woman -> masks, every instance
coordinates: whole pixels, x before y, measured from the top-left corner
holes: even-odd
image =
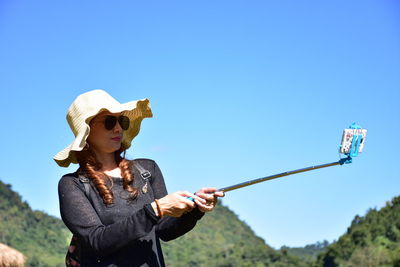
[[[154,161],[147,159],[138,159],[130,162],[124,158],[125,151],[130,147],[132,139],[138,134],[142,119],[152,115],[148,99],[121,104],[103,90],[94,90],[78,96],[68,110],[67,120],[75,136],[73,143],[55,156],[55,160],[61,167],[67,167],[71,163],[78,163],[80,167],[77,172],[63,176],[59,183],[59,194],[61,217],[74,236],[67,257],[67,265],[72,266],[165,266],[159,239],[166,241],[174,239],[191,230],[204,213],[213,210],[217,202],[217,198],[223,196],[223,192],[219,192],[214,188],[203,188],[194,194],[184,191],[167,194],[162,174]]]

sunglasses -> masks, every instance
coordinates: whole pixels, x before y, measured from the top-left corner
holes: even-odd
[[[130,121],[128,117],[123,115],[116,117],[118,116],[106,115],[104,121],[103,120],[105,129],[110,130],[112,130],[115,126],[117,121],[123,130],[128,130],[130,123]]]

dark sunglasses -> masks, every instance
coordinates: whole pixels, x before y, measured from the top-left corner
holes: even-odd
[[[106,115],[104,121],[104,125],[107,130],[112,130],[115,126],[117,122],[117,120],[119,124],[123,130],[128,130],[130,123],[130,121],[128,117],[123,115],[116,117],[118,116]]]

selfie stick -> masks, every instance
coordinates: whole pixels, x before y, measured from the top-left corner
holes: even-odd
[[[342,143],[339,149],[340,153],[345,155],[345,158],[340,158],[339,161],[326,164],[318,165],[300,169],[281,173],[273,175],[244,182],[230,186],[221,188],[218,191],[228,192],[234,190],[255,184],[274,179],[308,171],[329,167],[339,165],[347,164],[352,163],[352,158],[358,156],[359,152],[362,152],[363,147],[365,140],[366,134],[366,130],[357,125],[358,124],[353,123],[349,128],[343,131]]]
[[[343,131],[342,142],[339,148],[339,153],[345,155],[345,158],[340,158],[340,161],[319,165],[313,166],[296,170],[281,173],[261,178],[251,180],[230,186],[221,188],[216,191],[228,192],[255,184],[274,179],[308,171],[329,167],[339,165],[348,164],[352,163],[353,157],[357,157],[362,151],[365,141],[367,130],[363,129],[357,124],[354,123],[349,126],[349,128]],[[193,201],[195,200],[192,197],[187,198]]]

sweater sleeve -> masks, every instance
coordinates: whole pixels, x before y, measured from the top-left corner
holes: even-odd
[[[140,238],[148,234],[157,223],[159,219],[152,209],[150,204],[146,204],[143,208],[131,214],[126,218],[109,225],[104,225],[97,214],[92,205],[86,196],[82,185],[76,177],[70,176],[63,176],[60,181],[58,186],[61,216],[64,222],[71,232],[82,238],[86,244],[97,254],[106,255],[118,249],[132,241]]]
[[[198,221],[203,217],[204,213],[202,212],[196,207],[191,211],[185,214],[180,217],[171,217],[167,216],[161,219],[158,223],[156,227],[156,232],[159,237],[164,241],[169,241],[177,238],[183,235],[193,229]],[[157,164],[153,160],[153,167],[151,184],[154,192],[154,197],[157,199],[161,198],[167,195],[167,190],[164,181],[163,176]]]

